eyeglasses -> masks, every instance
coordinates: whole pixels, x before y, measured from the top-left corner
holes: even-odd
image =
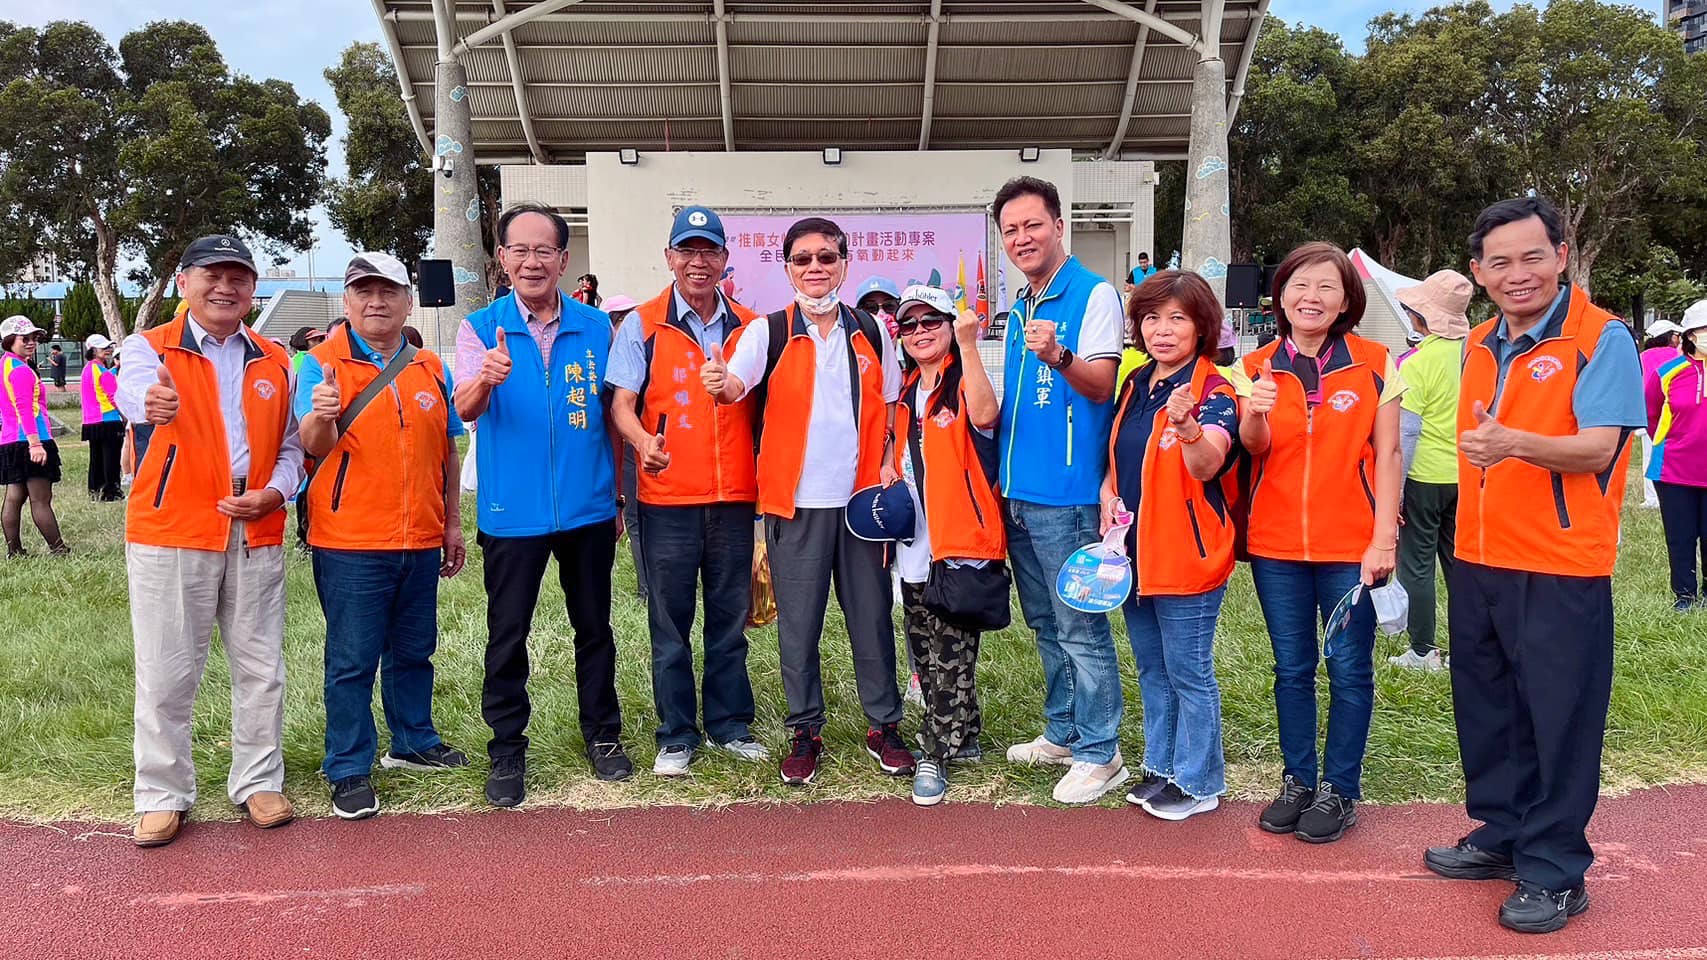
[[[531,258],[543,262],[549,261],[564,252],[564,248],[549,246],[532,247],[522,244],[514,244],[503,248],[512,256],[524,262]]]
[[[832,266],[842,259],[840,252],[828,250],[821,250],[816,253],[815,258],[818,264],[824,266]],[[809,253],[795,253],[788,258],[788,262],[794,266],[803,268],[809,266],[814,259],[814,255]]]
[[[708,248],[677,246],[671,246],[669,249],[678,256],[689,261],[701,259],[711,261],[727,256],[728,252],[725,247],[714,247]]]
[[[941,313],[931,313],[919,318],[912,318],[898,322],[897,331],[902,336],[910,335],[922,329],[926,331],[935,330],[939,328],[951,318]]]

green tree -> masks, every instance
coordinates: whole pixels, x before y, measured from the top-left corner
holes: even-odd
[[[176,265],[189,241],[208,232],[241,232],[277,258],[308,245],[312,232],[307,212],[321,195],[324,183],[324,144],[331,122],[318,104],[302,101],[288,83],[255,79],[230,71],[205,29],[189,22],[153,22],[121,39],[117,52],[87,23],[55,22],[38,31],[0,22],[0,203],[12,216],[0,234],[0,269],[16,267],[46,249],[83,270],[93,285],[109,335],[117,339],[129,331],[116,281],[123,259],[139,260],[146,290],[138,305],[139,326],[154,322]]]
[[[1487,124],[1490,81],[1501,53],[1493,29],[1494,13],[1485,0],[1472,1],[1432,9],[1419,16],[1386,12],[1372,20],[1365,55],[1356,61],[1351,85],[1356,127],[1356,187],[1372,202],[1374,213],[1370,238],[1377,258],[1385,265],[1420,276],[1447,266],[1464,269],[1466,239],[1478,211],[1489,202],[1515,193],[1517,179],[1509,149]]]
[[[1631,232],[1644,230],[1656,194],[1674,177],[1698,177],[1707,97],[1707,59],[1684,55],[1679,37],[1654,23],[1650,11],[1587,0],[1555,0],[1543,12],[1521,5],[1496,20],[1496,43],[1503,56],[1490,81],[1489,119],[1492,129],[1512,150],[1524,182],[1559,205],[1569,246],[1569,272],[1574,281],[1588,287],[1597,260]]]
[[[70,286],[60,306],[62,336],[80,340],[90,335],[107,329],[101,305],[93,285],[86,282],[79,282]]]
[[[432,175],[398,92],[398,80],[392,63],[376,43],[355,43],[345,49],[339,64],[323,72],[347,120],[348,133],[344,141],[349,176],[330,182],[325,200],[330,220],[357,250],[383,250],[412,265],[426,253],[431,239],[433,208]]]
[[[1276,259],[1298,243],[1313,239],[1327,239],[1350,245],[1360,241],[1375,211],[1371,203],[1352,185],[1354,128],[1343,99],[1353,81],[1352,61],[1336,35],[1315,27],[1292,27],[1271,15],[1261,30],[1247,79],[1245,96],[1229,133],[1232,260]]]

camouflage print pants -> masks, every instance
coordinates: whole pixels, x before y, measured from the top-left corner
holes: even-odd
[[[902,583],[902,593],[908,649],[917,666],[925,704],[921,735],[924,755],[944,761],[958,753],[964,745],[975,743],[981,731],[981,715],[975,688],[975,670],[981,634],[946,623],[926,608],[923,601],[924,584]]]

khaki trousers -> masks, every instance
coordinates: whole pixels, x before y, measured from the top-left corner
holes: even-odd
[[[196,800],[196,780],[191,748],[192,713],[216,624],[230,665],[232,687],[231,765],[227,783],[229,799],[240,805],[258,791],[283,791],[282,733],[285,673],[282,646],[285,599],[285,561],[283,547],[244,548],[242,524],[234,521],[231,541],[224,552],[128,544],[127,563],[135,654],[134,797],[136,811],[189,810]]]

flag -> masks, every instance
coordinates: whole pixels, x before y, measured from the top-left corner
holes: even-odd
[[[980,338],[987,336],[990,319],[990,302],[988,296],[984,256],[981,250],[978,257],[976,277],[977,281],[976,296],[973,308],[979,318],[979,334]]]
[[[962,253],[959,258],[957,269],[957,284],[955,301],[957,308],[961,311],[968,309],[966,294],[966,278],[964,266],[964,257]]]

